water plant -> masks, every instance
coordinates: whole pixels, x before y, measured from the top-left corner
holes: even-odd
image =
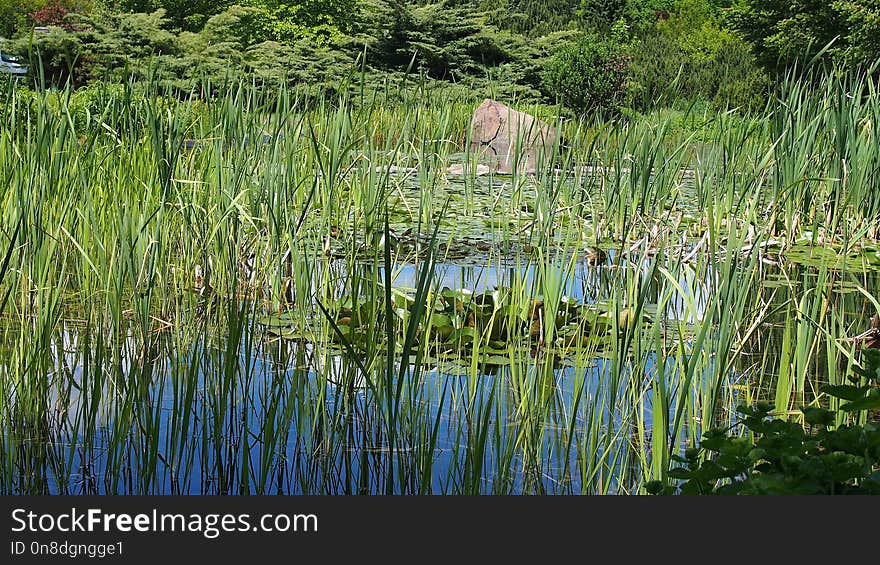
[[[880,350],[864,349],[864,367],[859,368],[853,381],[860,384],[824,385],[819,390],[830,398],[847,401],[833,411],[814,404],[800,409],[803,422],[794,422],[772,416],[773,405],[761,401],[753,406],[742,405],[737,410],[749,435],[740,437],[724,429],[711,429],[702,437],[699,447],[686,450],[684,455],[673,457],[680,464],[668,473],[674,484],[666,485],[660,481],[648,484],[647,489],[653,493],[712,494],[766,494],[787,495],[824,494],[880,494],[880,473],[877,469],[880,456],[880,430],[875,422],[859,421],[865,412],[880,407],[880,391],[877,387],[880,367]],[[846,419],[844,423],[839,422],[840,415]]]
[[[693,110],[684,131],[666,114],[573,122],[547,116],[548,108],[524,108],[560,125],[567,145],[539,158],[535,172],[477,174],[465,150],[470,107],[424,90],[303,98],[285,88],[206,84],[183,98],[152,83],[132,82],[101,94],[88,112],[73,112],[73,90],[27,93],[9,85],[0,147],[0,333],[0,492],[13,493],[641,493],[656,480],[669,486],[677,457],[686,457],[709,429],[734,425],[737,405],[762,401],[803,429],[799,407],[825,401],[828,386],[844,386],[859,368],[852,340],[876,312],[878,153],[870,131],[880,111],[870,80],[842,73],[813,77],[815,89],[793,77],[761,117]]]

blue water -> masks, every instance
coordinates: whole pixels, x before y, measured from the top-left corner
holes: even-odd
[[[658,377],[658,355],[646,352],[645,374],[633,375],[610,358],[596,358],[581,366],[560,366],[536,353],[507,366],[460,371],[447,361],[405,367],[402,380],[395,375],[387,384],[371,383],[342,351],[319,350],[308,344],[274,340],[256,324],[235,341],[223,338],[188,342],[172,331],[159,340],[149,362],[139,362],[139,341],[132,335],[101,360],[76,327],[67,328],[53,356],[59,375],[49,404],[66,408],[54,414],[43,453],[25,461],[29,477],[2,485],[6,492],[40,491],[57,493],[171,494],[316,493],[544,493],[627,492],[647,478],[652,443],[653,388],[661,378],[669,388],[681,387],[679,370],[667,364]],[[440,266],[437,271],[438,285],[480,292],[509,284],[512,276],[535,285],[536,271]],[[564,288],[564,294],[586,302],[601,300],[602,279],[610,268],[577,265]],[[414,267],[397,270],[394,286],[413,286]],[[390,415],[395,413],[394,446],[388,439]],[[676,406],[669,406],[668,420],[673,421]],[[685,442],[691,432],[683,430],[679,438]],[[691,383],[695,391],[708,383]]]
[[[585,485],[580,458],[593,433],[626,435],[643,417],[644,439],[649,441],[654,396],[648,387],[655,365],[650,360],[646,375],[629,376],[614,384],[608,359],[587,367],[567,367],[543,373],[541,363],[524,366],[517,378],[508,366],[472,377],[447,374],[432,367],[417,377],[407,375],[401,411],[415,409],[414,424],[399,424],[397,445],[389,446],[383,425],[382,391],[371,390],[362,380],[350,388],[319,378],[314,370],[306,372],[295,369],[297,352],[285,359],[276,359],[263,349],[254,358],[241,360],[238,371],[251,376],[231,387],[232,392],[222,398],[230,402],[218,423],[223,436],[213,436],[211,387],[217,386],[209,363],[201,363],[197,387],[201,392],[190,406],[191,422],[184,426],[171,421],[172,412],[186,393],[173,382],[180,377],[172,371],[157,377],[141,410],[155,419],[159,439],[154,448],[139,440],[139,425],[123,426],[129,470],[139,477],[132,486],[123,477],[107,475],[108,452],[121,434],[114,435],[112,413],[118,416],[119,404],[106,397],[102,402],[109,417],[99,423],[97,437],[88,452],[88,473],[82,473],[84,461],[81,450],[65,451],[74,471],[64,487],[50,477],[50,491],[113,493],[237,493],[242,481],[241,462],[248,459],[255,472],[271,460],[268,477],[252,477],[243,490],[253,493],[310,493],[403,492],[450,493],[473,488],[475,472],[479,492],[519,493],[524,492],[562,493],[581,492],[597,485]],[[310,425],[313,410],[321,411],[342,430],[327,454],[314,454],[321,445],[317,430]],[[144,484],[143,473],[150,453],[172,459],[174,438],[183,439],[181,464],[177,471],[159,460],[154,481]],[[526,431],[543,436],[527,449],[516,445]],[[267,420],[282,430],[274,442],[262,437]],[[341,371],[347,362],[341,355],[327,358]],[[296,394],[310,398],[301,405],[284,394]],[[428,440],[436,421],[438,433],[432,449]],[[69,409],[73,413],[82,405],[74,398]],[[639,394],[643,395],[634,408],[626,409]],[[419,437],[407,437],[412,429],[423,432]],[[591,420],[597,421],[596,430],[585,429]],[[487,430],[486,438],[474,435],[480,428]],[[525,403],[532,414],[519,413]],[[616,479],[603,488],[617,488]],[[63,433],[60,442],[73,440]],[[480,457],[479,467],[469,458]],[[574,421],[571,437],[566,428]],[[509,469],[497,468],[501,460]]]

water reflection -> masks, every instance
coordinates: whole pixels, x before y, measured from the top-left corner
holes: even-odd
[[[613,264],[614,250],[604,265],[594,266],[582,261],[576,263],[570,273],[565,273],[562,268],[557,268],[555,274],[563,280],[562,293],[580,302],[591,304],[607,301],[615,296],[614,291],[621,283],[620,268],[627,269],[640,277],[640,287],[644,289],[648,304],[656,304],[664,282],[650,262],[628,263],[621,267]],[[440,264],[435,269],[434,281],[437,286],[455,289],[468,289],[476,294],[500,288],[510,288],[515,285],[523,285],[528,295],[541,296],[541,267],[532,263],[520,267],[505,265],[458,265]],[[673,293],[665,311],[665,317],[670,320],[696,323],[705,319],[707,303],[716,283],[716,275],[712,266],[704,267],[699,274],[696,265],[681,265],[676,289],[682,290]],[[393,271],[393,285],[407,288],[415,288],[418,277],[418,267],[414,265],[403,265]],[[379,269],[381,281],[383,270]]]
[[[244,332],[223,326],[185,337],[177,329],[156,333],[146,346],[134,331],[114,338],[74,324],[61,325],[51,344],[45,392],[47,412],[38,427],[23,428],[26,399],[13,386],[5,410],[3,491],[67,493],[524,493],[629,492],[649,476],[653,441],[673,442],[666,430],[654,432],[657,421],[666,426],[684,409],[686,423],[672,448],[691,446],[702,430],[701,417],[719,362],[712,354],[690,382],[668,350],[636,349],[623,356],[602,355],[578,366],[561,366],[553,356],[532,352],[503,365],[481,366],[466,358],[450,365],[436,359],[388,367],[381,355],[370,361],[367,372],[340,350],[267,337],[258,326],[243,322]],[[728,374],[719,393],[720,413],[727,418],[736,404],[771,390],[787,323],[792,325],[794,305],[805,306],[804,292],[820,283],[816,270],[802,269],[786,275],[798,284],[750,288],[755,307],[771,312]],[[537,286],[540,278],[534,266],[493,268],[439,266],[438,285],[480,291],[522,282]],[[874,285],[878,281],[836,274],[821,283],[828,291],[825,306],[842,333],[854,328],[872,313],[856,286]],[[666,320],[693,323],[709,319],[714,276],[686,267],[677,282],[684,292],[668,301]],[[615,267],[577,265],[565,280],[564,293],[588,303],[610,299],[621,277]],[[654,270],[643,264],[637,274],[650,303],[665,288]],[[819,345],[810,382],[826,379],[836,364]],[[655,414],[656,390],[661,383],[675,393],[663,416]],[[395,286],[414,286],[414,267],[404,266],[396,272]],[[0,370],[7,388],[15,381],[5,368]]]

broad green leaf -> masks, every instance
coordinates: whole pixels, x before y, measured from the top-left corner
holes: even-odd
[[[840,409],[847,412],[866,410],[880,409],[880,394],[876,395],[871,395],[867,397],[859,399],[841,406]]]
[[[823,385],[818,389],[822,392],[836,398],[853,401],[863,398],[870,387],[868,386],[863,386],[859,387],[850,385]]]

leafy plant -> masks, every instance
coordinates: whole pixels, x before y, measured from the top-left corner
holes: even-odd
[[[762,63],[768,67],[781,70],[799,60],[819,54],[825,59],[865,65],[873,63],[880,54],[880,43],[877,39],[880,28],[880,7],[874,0],[842,1],[825,2],[813,0],[794,3],[777,0],[745,0],[735,4],[730,11],[729,19],[734,28],[740,31],[752,45]]]
[[[577,112],[607,111],[616,112],[624,99],[629,68],[629,60],[617,43],[601,40],[594,34],[584,34],[575,41],[563,47],[548,61],[544,74],[544,82],[546,89],[564,105]]]
[[[677,3],[677,11],[656,25],[631,46],[633,75],[630,87],[630,94],[633,106],[646,108],[673,103],[677,100],[693,101],[699,99],[709,102],[717,109],[736,107],[752,109],[760,108],[765,103],[768,81],[764,72],[757,64],[748,44],[736,34],[723,26],[707,0],[688,0]]]
[[[840,416],[855,415],[880,408],[880,349],[864,349],[865,368],[857,370],[859,384],[821,386],[820,391],[831,397],[845,402],[836,411],[814,406],[806,406],[801,409],[804,424],[771,417],[773,405],[766,403],[738,407],[738,411],[743,417],[742,423],[750,432],[750,436],[740,437],[730,435],[729,430],[713,429],[705,434],[699,447],[686,450],[683,456],[672,456],[673,460],[684,465],[670,469],[667,478],[681,482],[675,485],[655,481],[647,485],[647,491],[656,494],[820,494],[880,494],[880,426],[875,422],[858,423],[860,418],[851,423],[834,426]]]
[[[673,10],[676,0],[581,0],[578,14],[587,28],[602,31],[606,31],[621,25],[635,34],[645,30],[661,19],[668,16],[669,11]]]

